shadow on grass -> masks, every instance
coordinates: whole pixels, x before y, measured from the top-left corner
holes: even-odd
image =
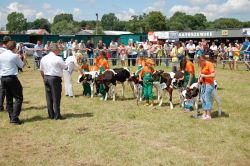
[[[217,88],[218,91],[223,90],[225,89],[223,88]]]
[[[221,116],[218,115],[218,111],[214,111],[214,113],[213,111],[211,115],[213,119],[214,118],[219,118],[224,117],[229,118],[229,114],[225,112],[221,112]]]
[[[45,106],[32,106],[21,109],[24,111],[35,109],[33,110],[42,110],[47,108],[47,106],[43,105]]]
[[[84,113],[80,114],[72,113],[67,113],[62,115],[64,116],[62,117],[69,118],[78,118],[89,117],[93,117],[93,113]]]
[[[28,122],[35,122],[39,121],[48,120],[48,118],[47,117],[35,116],[29,119],[25,119],[24,121],[25,123]]]
[[[136,100],[136,98],[132,97],[128,97],[116,96],[116,101],[123,101]],[[112,100],[112,99],[111,98],[111,100]]]
[[[222,117],[227,118],[229,118],[229,114],[225,112],[221,112],[221,114],[219,117],[218,112],[219,111],[215,111],[211,113],[212,119],[217,118],[224,118]],[[198,115],[197,119],[198,119],[202,116],[202,112],[199,112]],[[195,114],[194,114],[189,117],[194,118],[195,118]]]

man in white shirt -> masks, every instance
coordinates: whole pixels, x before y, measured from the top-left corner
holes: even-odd
[[[116,40],[113,39],[111,43],[110,44],[109,50],[110,49],[111,50],[112,60],[112,65],[115,66],[116,66],[117,58],[118,43],[114,41]]]
[[[2,88],[1,81],[0,82],[0,112],[4,110],[4,105],[3,107],[4,100],[6,96],[5,90]],[[0,55],[7,50],[6,45],[10,40],[11,42],[11,38],[8,36],[4,36],[3,39],[2,43],[2,47],[0,47]],[[1,72],[0,74],[0,80],[1,78]]]
[[[191,39],[187,45],[186,44],[186,48],[188,51],[188,55],[191,62],[193,62],[196,49],[195,43],[194,45],[192,40]]]
[[[7,50],[0,55],[0,64],[1,80],[2,86],[6,93],[7,105],[7,110],[9,114],[10,122],[11,123],[20,125],[22,122],[19,118],[23,101],[23,92],[22,86],[20,82],[17,77],[18,71],[18,67],[23,69],[24,64],[21,60],[18,55],[13,52],[16,52],[16,42],[14,41],[9,41],[6,45]],[[15,100],[14,104],[13,102],[13,97]]]
[[[61,57],[57,56],[61,51],[60,45],[56,44],[57,43],[52,43],[50,47],[51,52],[42,58],[40,68],[41,74],[44,80],[46,96],[48,111],[49,118],[52,119],[58,120],[59,119],[63,119],[60,113],[60,106],[61,98],[62,86],[61,81],[62,83],[63,69],[64,69],[68,68],[65,64],[65,63]]]

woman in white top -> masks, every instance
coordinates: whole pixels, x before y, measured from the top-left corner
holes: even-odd
[[[66,70],[63,70],[63,74],[65,89],[65,95],[70,97],[74,97],[73,89],[72,78],[73,77],[71,77],[74,70],[76,70],[80,71],[81,67],[80,65],[81,61],[81,60],[83,57],[84,56],[80,53],[76,53],[75,56],[71,56],[67,57],[66,61],[65,61],[67,68]]]

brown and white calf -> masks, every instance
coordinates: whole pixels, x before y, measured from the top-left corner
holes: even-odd
[[[156,71],[153,73],[151,81],[156,82],[158,82],[159,99],[160,99],[159,106],[161,106],[163,102],[163,92],[168,92],[169,96],[170,109],[173,109],[173,105],[172,101],[173,95],[173,90],[178,88],[179,89],[181,89],[183,86],[183,73],[180,71],[176,73],[172,72],[170,72],[168,73],[161,70],[157,71]],[[178,90],[180,91],[182,90]]]

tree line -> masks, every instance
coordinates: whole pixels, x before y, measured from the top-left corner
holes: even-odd
[[[87,29],[96,30],[98,34],[103,34],[103,30],[128,31],[135,33],[147,33],[150,31],[182,31],[195,30],[218,29],[241,28],[246,27],[250,27],[250,21],[243,22],[238,20],[234,18],[220,18],[213,21],[208,21],[205,15],[200,13],[193,15],[189,15],[183,12],[176,12],[169,18],[168,18],[158,11],[152,11],[147,14],[143,13],[142,15],[133,15],[130,20],[126,21],[119,20],[115,14],[113,13],[104,14],[100,21],[92,20],[86,20],[78,21],[74,20],[73,15],[65,13],[59,14],[55,16],[52,23],[49,22],[48,19],[43,18],[37,19],[32,22],[28,22],[22,13],[13,12],[8,15],[7,20],[6,28],[10,34],[19,34],[23,33],[28,29],[38,29],[42,28],[53,34],[57,34],[70,35],[75,34],[82,29]]]

